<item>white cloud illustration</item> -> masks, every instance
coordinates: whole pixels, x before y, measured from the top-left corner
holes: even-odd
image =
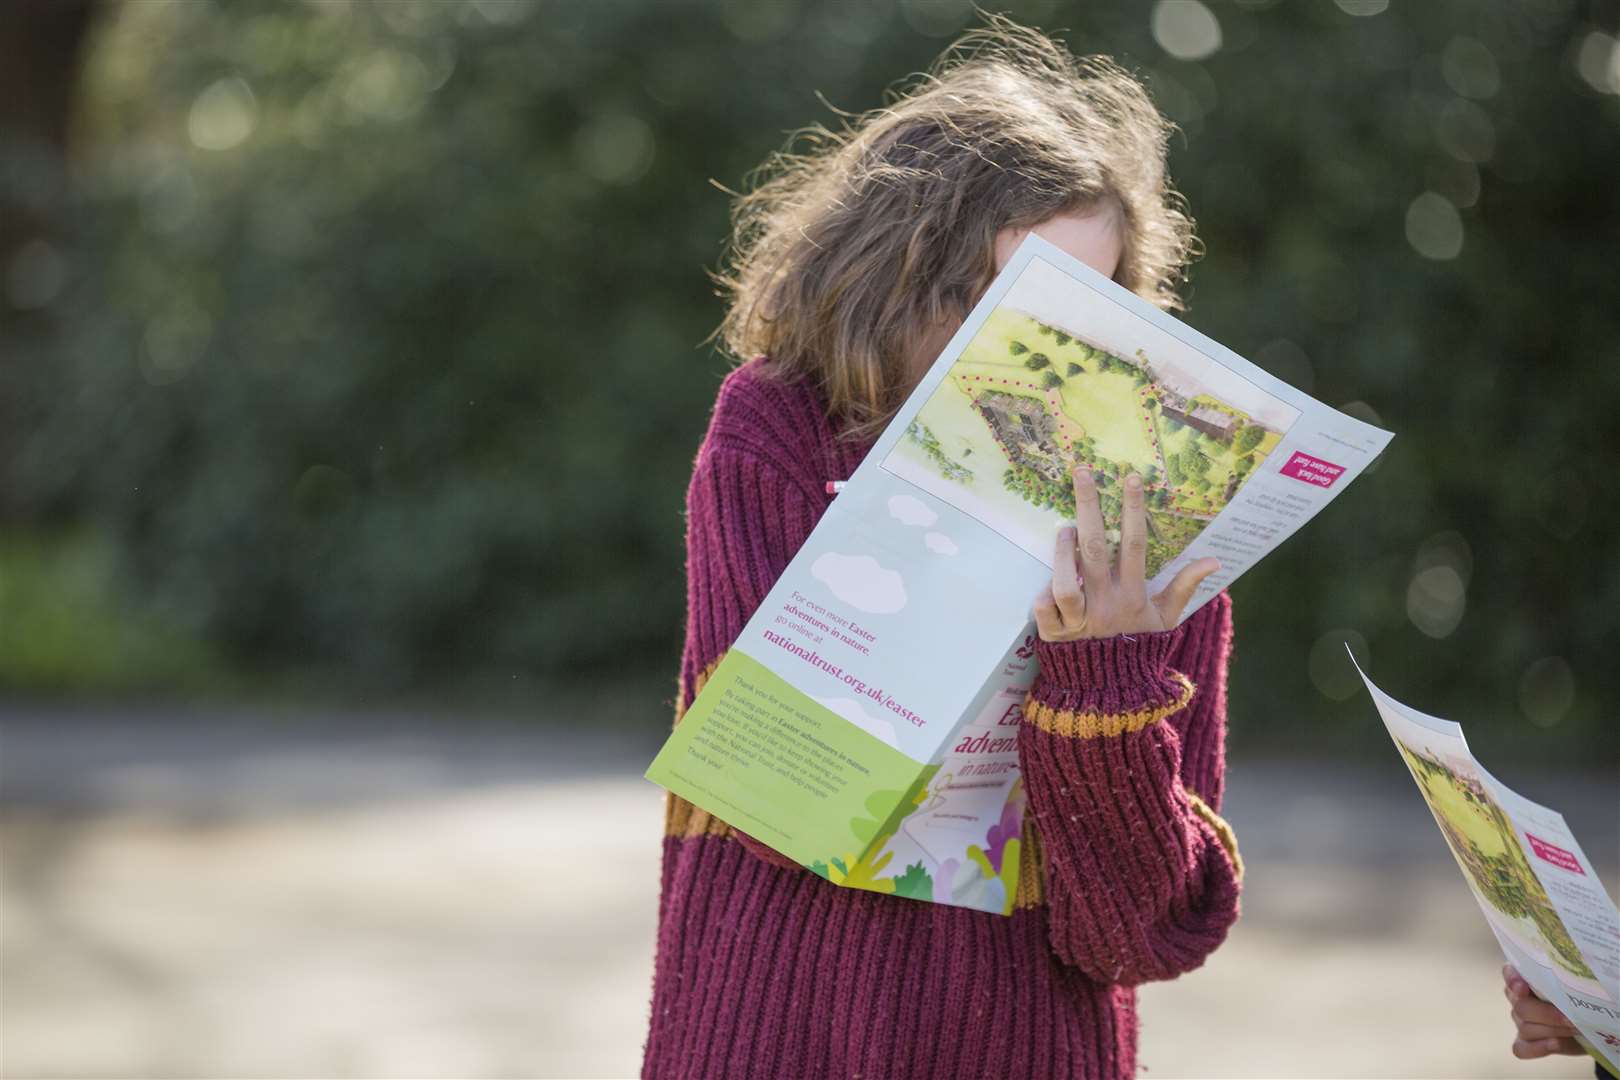
[[[859,610],[873,614],[892,614],[904,608],[908,598],[899,572],[883,568],[874,557],[863,555],[846,555],[828,552],[816,559],[811,567],[812,575],[828,587],[839,600]]]
[[[873,716],[866,711],[861,702],[851,698],[815,698],[817,702],[846,720],[894,748],[899,749],[898,740],[893,724],[884,718]]]
[[[972,907],[980,910],[997,911],[1004,909],[1006,898],[1005,886],[999,877],[986,877],[976,861],[970,859],[957,869],[952,882],[952,898],[960,906]]]
[[[938,514],[919,499],[908,494],[893,495],[888,499],[887,504],[890,514],[905,525],[924,527],[932,525],[938,520]]]
[[[924,541],[927,547],[937,554],[951,556],[959,554],[959,547],[949,536],[939,532],[929,532],[924,536]]]

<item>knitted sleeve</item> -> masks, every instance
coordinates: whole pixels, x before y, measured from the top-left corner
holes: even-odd
[[[1171,978],[1200,966],[1238,918],[1241,864],[1230,828],[1184,781],[1184,711],[1224,710],[1224,675],[1228,622],[1216,633],[1201,634],[1197,649],[1178,649],[1188,624],[1171,631],[1061,643],[1038,642],[1039,675],[1028,697],[1019,737],[1030,815],[1040,842],[1051,945],[1060,958],[1098,982],[1129,985]],[[1229,605],[1222,602],[1207,617],[1229,621]],[[1188,673],[1170,667],[1171,655],[1178,654]],[[1203,719],[1224,724],[1224,716]]]
[[[687,496],[687,630],[677,722],[814,527],[826,504],[776,465],[753,449],[726,442],[709,442],[700,453]],[[800,865],[733,827],[729,831],[751,852],[776,865],[796,868]]]

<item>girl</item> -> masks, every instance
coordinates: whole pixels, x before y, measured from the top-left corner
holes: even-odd
[[[680,798],[668,798],[654,995],[643,1069],[645,1077],[1133,1077],[1136,1068],[1135,985],[1175,977],[1201,965],[1237,918],[1241,866],[1231,832],[1216,812],[1221,799],[1230,601],[1225,593],[1170,630],[1212,559],[1189,566],[1162,595],[1145,593],[1142,482],[1128,480],[1117,566],[1105,537],[1092,477],[1076,472],[1077,520],[1056,537],[1056,570],[1036,604],[1040,674],[1027,700],[1018,743],[1028,799],[1022,876],[1010,918],[837,887]],[[773,177],[738,200],[723,341],[744,363],[724,380],[688,491],[688,621],[676,721],[829,504],[825,481],[847,477],[1019,242],[1031,230],[1152,302],[1171,309],[1193,235],[1164,174],[1168,126],[1136,80],[1106,59],[1077,60],[1043,36],[999,19],[963,40],[911,91],[801,155],[778,155]]]

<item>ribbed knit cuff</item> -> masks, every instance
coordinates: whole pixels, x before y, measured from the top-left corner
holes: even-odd
[[[1187,678],[1167,665],[1180,637],[1180,629],[1065,642],[1038,641],[1036,646],[1040,672],[1031,690],[1031,707],[1026,710],[1025,720],[1051,733],[1086,736],[1138,730],[1186,705],[1195,689]]]
[[[1157,683],[1164,678],[1167,661],[1181,635],[1179,628],[1165,631],[1061,642],[1036,641],[1036,652],[1043,675],[1051,682],[1067,691],[1082,691],[1112,686],[1116,688]]]

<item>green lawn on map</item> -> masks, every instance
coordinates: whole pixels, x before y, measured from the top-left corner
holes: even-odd
[[[1596,978],[1533,871],[1505,813],[1485,790],[1479,779],[1437,758],[1399,744],[1424,796],[1440,821],[1459,864],[1473,881],[1477,892],[1521,933],[1574,977],[1590,981]]]
[[[995,499],[1011,497],[1069,519],[1075,510],[1069,471],[1077,464],[1089,464],[1098,476],[1104,520],[1112,541],[1117,541],[1122,481],[1133,470],[1146,478],[1149,495],[1149,574],[1153,574],[1191,542],[1262,459],[1279,443],[1281,436],[1209,394],[1167,388],[1154,381],[1151,357],[1114,355],[1015,309],[995,310],[953,366],[947,380],[918,414],[913,439],[930,451],[931,467],[947,479],[973,483],[957,469],[971,467],[986,483],[974,489]],[[1223,437],[1165,413],[1173,401],[1188,413],[1205,410],[1198,423],[1219,423],[1222,415],[1234,418]],[[975,446],[991,456],[968,458]]]

